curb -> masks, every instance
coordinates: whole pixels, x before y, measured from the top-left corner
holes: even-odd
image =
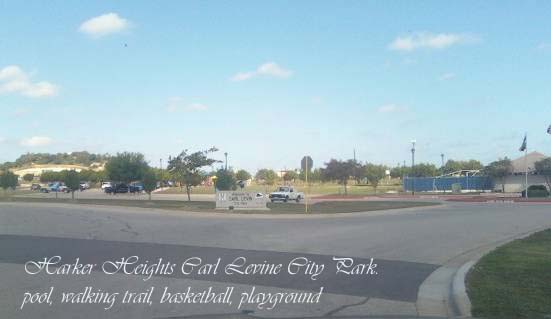
[[[466,291],[466,287],[465,285],[466,279],[466,275],[475,264],[478,260],[471,260],[462,265],[457,271],[454,276],[451,284],[450,295],[450,299],[454,312],[461,317],[471,317],[471,303]]]

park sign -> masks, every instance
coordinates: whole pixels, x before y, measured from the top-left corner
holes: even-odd
[[[255,192],[231,191],[216,191],[216,209],[230,209],[241,210],[267,210],[267,200],[264,194]]]

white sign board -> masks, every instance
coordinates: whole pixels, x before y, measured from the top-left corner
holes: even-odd
[[[216,209],[224,209],[247,210],[266,210],[268,209],[266,205],[267,199],[265,195],[261,193],[252,192],[234,191],[216,191]]]

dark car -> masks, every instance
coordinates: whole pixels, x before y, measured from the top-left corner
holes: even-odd
[[[38,191],[42,188],[40,184],[32,184],[30,188],[31,191]]]
[[[105,193],[110,193],[114,194],[119,193],[128,193],[129,191],[129,187],[127,184],[123,183],[117,183],[110,187],[107,187],[103,190],[105,190]]]

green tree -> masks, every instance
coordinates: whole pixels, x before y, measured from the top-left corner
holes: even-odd
[[[298,174],[296,172],[292,171],[287,171],[283,176],[283,180],[287,182],[296,180],[298,178]]]
[[[123,153],[119,153],[115,156],[109,159],[105,166],[106,175],[110,180],[128,183],[137,180],[142,180],[143,174],[149,167],[142,153],[124,152]]]
[[[251,174],[245,170],[243,169],[236,171],[235,177],[237,180],[246,181],[250,179],[251,179]]]
[[[540,175],[544,176],[547,185],[550,190],[551,190],[551,157],[547,157],[535,163],[535,169],[538,175]]]
[[[148,195],[150,202],[151,200],[151,194],[156,188],[158,177],[155,171],[151,168],[145,170],[143,174],[142,181],[144,186],[144,190]]]
[[[308,184],[320,182],[321,180],[321,170],[319,167],[308,172]],[[304,170],[301,170],[299,174],[299,179],[303,181],[306,181],[306,175]]]
[[[410,170],[410,174],[407,175],[410,177],[430,177],[437,176],[439,172],[438,168],[433,164],[425,163],[419,163],[413,168],[413,172],[411,172],[411,167]]]
[[[64,178],[63,177],[61,172],[45,171],[47,172],[43,172],[40,176],[40,181],[43,183],[48,183],[53,182],[60,181]]]
[[[410,167],[406,167],[399,165],[395,167],[393,167],[390,171],[390,176],[393,178],[403,178],[404,176],[408,176],[410,172]]]
[[[66,187],[71,191],[72,199],[73,201],[74,199],[74,192],[79,189],[80,185],[80,180],[79,173],[74,170],[67,170],[62,172],[62,176],[63,176],[62,180]]]
[[[505,183],[504,178],[512,173],[512,165],[511,160],[506,157],[504,159],[500,159],[489,164],[484,168],[483,173],[488,176],[495,180],[500,180],[502,185],[502,191],[505,192]]]
[[[449,159],[446,163],[442,169],[442,174],[447,174],[462,170],[480,170],[484,168],[482,164],[478,161],[473,159],[466,161],[457,161]]]
[[[199,151],[194,153],[188,154],[188,150],[184,150],[177,156],[173,158],[169,158],[168,166],[167,168],[173,178],[182,185],[185,185],[188,198],[188,201],[191,201],[190,195],[192,187],[199,185],[204,180],[205,175],[201,169],[206,166],[210,166],[220,161],[208,157],[210,153],[216,152],[218,150],[214,147],[204,151]]]
[[[18,183],[18,176],[16,175],[12,172],[8,170],[4,170],[0,175],[0,186],[3,190],[5,195],[8,188],[11,188],[15,190],[16,187]]]
[[[332,159],[327,163],[325,163],[326,167],[322,171],[322,180],[329,181],[336,181],[340,184],[344,186],[345,195],[347,195],[347,189],[348,181],[353,174],[356,164],[354,160],[341,161],[341,160]]]
[[[230,170],[221,169],[216,172],[216,175],[215,186],[217,190],[225,191],[232,190],[236,190],[237,188],[236,182],[237,182],[235,174]]]
[[[259,182],[265,185],[273,185],[275,184],[277,180],[277,176],[276,172],[270,169],[261,169],[255,174],[255,179]]]
[[[23,177],[23,180],[27,182],[29,182],[33,181],[34,177],[34,174],[30,173],[27,174],[26,173]]]
[[[366,178],[370,184],[374,187],[375,193],[377,192],[377,188],[380,181],[384,178],[386,170],[386,166],[367,163],[364,167],[365,174]]]

